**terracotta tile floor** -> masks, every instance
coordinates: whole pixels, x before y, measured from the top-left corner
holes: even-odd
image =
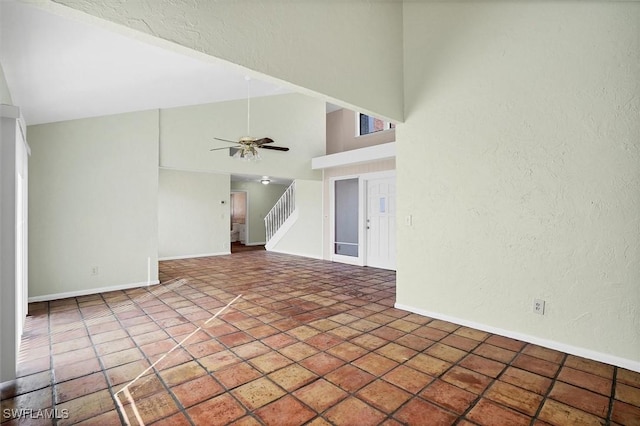
[[[31,304],[19,367],[19,379],[2,387],[2,425],[22,424],[95,425],[121,424],[126,414],[132,424],[199,425],[231,424],[240,425],[330,425],[406,424],[427,425],[640,425],[640,374],[495,335],[395,309],[395,273],[270,253],[263,250],[227,256],[160,262],[162,285],[137,289]],[[9,419],[11,409],[31,409],[19,419]]]

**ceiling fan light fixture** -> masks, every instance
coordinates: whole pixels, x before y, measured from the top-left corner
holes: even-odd
[[[232,156],[232,158],[247,161],[259,161],[261,158],[258,152],[255,147],[248,145],[243,145],[240,147],[236,148],[236,152]]]
[[[248,161],[258,161],[262,159],[258,152],[258,148],[279,151],[288,151],[290,148],[268,145],[274,142],[274,140],[268,137],[258,138],[254,138],[250,136],[244,136],[235,141],[215,137],[214,139],[236,145],[236,146],[229,149],[229,155],[233,158]],[[247,85],[247,135],[251,134],[250,131],[250,102],[251,98],[250,93],[250,86],[249,84],[250,78],[246,75]],[[214,151],[226,149],[227,148],[222,147],[220,148],[213,148],[209,151]]]

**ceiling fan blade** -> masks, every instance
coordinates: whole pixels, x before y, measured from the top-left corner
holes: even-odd
[[[254,141],[254,145],[255,144],[258,146],[265,144],[272,143],[274,142],[273,139],[269,138],[262,138]]]
[[[233,141],[225,139],[214,137],[215,140],[217,140],[230,143],[237,144],[238,144],[238,141]]]
[[[222,147],[220,148],[215,148],[209,150],[211,151],[222,150],[234,148],[235,147]]]
[[[262,146],[258,146],[259,148],[266,149],[282,151],[289,151],[289,149],[288,147],[270,146],[260,145]]]

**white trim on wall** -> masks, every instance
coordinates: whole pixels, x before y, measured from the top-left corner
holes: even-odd
[[[175,256],[170,256],[157,259],[160,261],[177,260],[195,258],[208,257],[226,255],[230,255],[231,253],[230,251],[227,251],[223,252],[210,253],[200,254],[194,254]]]
[[[321,169],[359,164],[392,158],[396,158],[396,142],[390,142],[388,143],[357,149],[342,152],[318,157],[312,158],[312,169],[316,170]]]
[[[293,256],[301,257],[318,260],[324,260],[322,256],[315,256],[296,253],[284,250],[281,250],[273,249],[268,252],[282,254]]]
[[[640,362],[620,357],[562,343],[504,329],[466,320],[435,312],[425,310],[398,303],[393,306],[398,309],[404,310],[428,317],[449,322],[506,337],[537,345],[581,357],[609,364],[628,369],[633,371],[640,372]]]
[[[151,282],[143,282],[126,284],[104,287],[87,289],[75,291],[51,294],[36,296],[28,298],[29,303],[48,301],[76,297],[89,295],[108,292],[122,290],[144,287],[159,284],[161,281],[156,280]]]

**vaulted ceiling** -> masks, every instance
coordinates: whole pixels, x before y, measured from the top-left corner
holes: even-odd
[[[246,98],[248,86],[242,71],[219,62],[202,60],[164,49],[101,28],[60,16],[32,5],[10,0],[2,0],[0,4],[0,59],[14,104],[20,106],[28,124],[38,124],[141,110],[199,104]],[[291,92],[288,88],[253,79],[250,84],[251,96],[265,96]]]

